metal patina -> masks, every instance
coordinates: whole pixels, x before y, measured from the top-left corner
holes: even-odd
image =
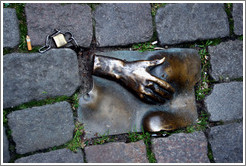
[[[96,134],[103,134],[108,131],[111,134],[125,133],[131,131],[141,131],[143,127],[146,131],[153,132],[157,132],[163,130],[173,130],[193,124],[197,118],[197,111],[195,103],[194,86],[196,82],[200,79],[200,59],[196,50],[188,49],[170,49],[166,50],[141,53],[142,54],[131,51],[105,52],[96,52],[94,57],[93,78],[93,89],[86,95],[80,98],[80,106],[78,112],[78,119],[85,124],[85,129],[88,137],[92,137]]]

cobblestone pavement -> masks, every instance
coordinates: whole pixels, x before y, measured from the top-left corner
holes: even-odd
[[[243,47],[243,4],[146,4],[30,4],[4,4],[3,13],[3,44],[4,48],[3,65],[3,162],[26,163],[145,163],[152,162],[171,163],[243,163]],[[53,49],[43,54],[37,53],[36,49],[45,44],[45,36],[52,33],[54,28],[72,32],[80,45],[87,48],[93,46],[101,52],[120,50],[116,53],[120,55],[122,50],[131,51],[130,54],[139,54],[139,51],[154,50],[153,47],[174,48],[179,47],[196,49],[201,56],[202,67],[201,71],[202,79],[195,89],[196,104],[199,116],[196,125],[171,132],[163,132],[155,134],[133,132],[125,133],[119,126],[114,128],[119,134],[113,136],[105,134],[101,135],[94,134],[94,138],[86,139],[83,127],[77,121],[80,95],[79,88],[84,88],[82,92],[88,91],[91,83],[86,80],[86,71],[82,76],[84,81],[80,82],[78,66],[83,67],[83,62],[78,61],[76,53],[69,48]],[[30,36],[34,50],[31,54],[23,49],[23,39],[27,34]],[[151,44],[154,40],[158,41],[157,45]],[[24,35],[23,26],[28,29]]]

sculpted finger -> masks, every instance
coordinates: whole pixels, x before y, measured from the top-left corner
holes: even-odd
[[[147,95],[143,94],[139,94],[139,96],[141,99],[142,100],[147,103],[151,104],[155,104],[156,102],[149,98]]]
[[[172,95],[167,91],[162,88],[161,88],[156,84],[150,81],[146,86],[147,87],[148,87],[155,93],[161,97],[167,99],[171,99],[172,97]]]
[[[164,89],[171,93],[174,93],[175,91],[175,89],[168,83],[167,82],[156,77],[157,78],[153,81],[159,85],[157,86],[159,86]]]
[[[155,103],[164,103],[166,101],[165,98],[164,98],[160,96],[150,89],[146,88],[145,89],[145,90],[142,95],[144,100],[151,101]]]
[[[150,67],[162,64],[163,62],[164,64],[165,58],[164,56],[162,59],[147,60],[144,60],[140,62],[142,66],[146,67]]]
[[[149,66],[148,64],[149,67],[159,65],[163,63],[164,63],[165,59],[165,57],[161,58],[163,59],[157,59],[149,61]]]
[[[172,100],[172,95],[165,90],[156,85],[154,85],[153,89],[156,93],[162,97],[170,100],[171,98]]]

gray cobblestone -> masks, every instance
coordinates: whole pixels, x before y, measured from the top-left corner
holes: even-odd
[[[209,142],[210,142],[213,153],[213,155],[215,162],[220,163],[242,163],[243,161],[243,127],[242,123],[234,123],[232,124],[222,125],[220,126],[212,127],[209,136]]]
[[[147,163],[148,161],[146,157],[146,148],[144,143],[141,139],[141,141],[125,144],[127,143],[118,142],[114,143],[110,143],[103,145],[99,145],[89,146],[85,148],[86,157],[88,163]]]
[[[194,132],[196,133],[186,134],[184,133],[174,134],[166,138],[157,138],[153,139],[153,145],[152,143],[153,151],[154,153],[158,163],[208,163],[209,161],[208,157],[207,156],[207,143],[205,135],[201,132]]]
[[[12,48],[18,45],[19,44],[20,36],[19,28],[19,24],[16,13],[16,10],[11,8],[3,8],[3,47],[8,47]]]
[[[243,33],[243,4],[241,3],[242,4],[238,3],[233,3],[233,9],[232,14],[234,22],[234,33],[237,35],[242,35]]]
[[[50,151],[52,152],[41,153],[33,155],[26,157],[21,158],[15,161],[15,163],[83,163],[84,161],[82,153],[81,149],[80,151],[79,149],[77,153],[73,153],[73,152],[67,149],[59,149],[61,150]]]
[[[211,114],[210,119],[212,121],[227,121],[239,119],[243,118],[243,83],[241,82],[233,82],[229,83],[226,83],[216,84],[213,89],[212,93],[208,96],[207,96],[205,100],[205,104],[209,113]]]
[[[159,39],[162,45],[176,44],[184,42],[189,42],[198,40],[202,40],[229,36],[229,25],[227,16],[224,10],[224,4],[220,4],[216,3],[212,4],[191,3],[189,4],[168,4],[164,7],[158,9],[156,16],[156,26]]]
[[[8,118],[8,123],[12,132],[12,137],[16,144],[16,152],[20,154],[24,154],[28,152],[32,152],[34,151],[64,144],[73,138],[74,121],[73,117],[73,113],[70,104],[66,102],[62,102],[54,104],[39,107],[35,107],[23,110],[15,111],[11,113],[7,116]]]
[[[129,4],[123,3],[125,4],[119,3],[121,4],[102,4],[97,7],[95,13],[95,17],[96,25],[95,27],[96,39],[100,47],[109,46],[127,45],[129,44],[143,42],[150,40],[153,34],[152,18],[151,13],[151,6],[148,4],[135,4],[133,3]]]
[[[76,91],[80,84],[80,81],[78,73],[78,65],[77,56],[75,52],[69,49],[54,49],[44,53],[46,54],[34,53],[30,54],[26,53],[16,53],[8,54],[3,57],[3,108],[18,106],[17,105],[32,101],[33,100],[40,100],[45,99],[51,97],[64,96],[71,96]]]
[[[5,163],[9,162],[10,158],[9,149],[9,142],[7,138],[6,133],[5,127],[3,127],[3,162]]]
[[[225,80],[225,78],[230,77],[228,78],[232,79],[244,76],[243,75],[243,41],[237,40],[234,41],[230,40],[231,41],[223,42],[216,46],[209,46],[208,49],[209,53],[211,57],[210,61],[212,70],[211,75],[215,80]]]

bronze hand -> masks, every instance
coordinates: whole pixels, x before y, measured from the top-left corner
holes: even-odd
[[[165,61],[165,57],[161,59],[157,59],[149,61],[145,60],[129,62],[114,58],[104,57],[106,56],[95,55],[94,59],[94,63],[93,74],[102,77],[102,76],[107,77],[119,82],[129,89],[133,91],[139,97],[143,100],[149,103],[149,102],[154,103],[152,102],[164,103],[166,99],[172,99],[172,94],[175,90],[170,84],[163,80],[150,74],[149,72],[149,67],[153,67],[161,64]]]

